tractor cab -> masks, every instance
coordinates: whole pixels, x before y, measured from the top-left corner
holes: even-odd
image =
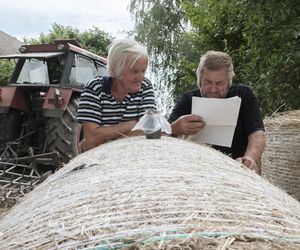
[[[75,121],[81,93],[85,84],[94,77],[107,75],[106,58],[94,54],[84,49],[74,40],[57,40],[50,44],[30,45],[24,45],[19,49],[19,53],[0,56],[0,60],[15,60],[16,64],[7,86],[0,86],[0,190],[0,205],[16,200],[30,190],[44,179],[45,173],[53,172],[74,157],[80,153],[79,143],[84,137],[82,126]]]
[[[77,87],[82,88],[84,84],[95,76],[98,75],[102,76],[107,75],[106,62],[105,58],[94,54],[80,47],[80,46],[76,40],[55,40],[52,44],[29,45],[24,45],[19,48],[19,53],[0,56],[0,59],[13,59],[17,60],[15,69],[9,82],[10,85],[14,84],[26,86],[33,85],[47,86],[52,85],[63,87]]]

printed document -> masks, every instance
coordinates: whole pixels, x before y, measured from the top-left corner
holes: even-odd
[[[196,114],[202,117],[206,123],[206,125],[198,134],[190,136],[191,140],[203,143],[222,146],[231,147],[233,136],[235,129],[241,103],[241,98],[237,96],[230,98],[213,98],[197,97],[193,97],[192,102],[192,114]]]

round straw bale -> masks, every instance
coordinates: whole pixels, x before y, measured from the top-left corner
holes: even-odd
[[[266,134],[267,142],[266,148],[262,156],[262,176],[285,191],[296,199],[300,201],[300,109],[295,111],[292,111],[280,113],[265,119]]]
[[[113,141],[100,146],[78,156],[28,194],[0,220],[0,249],[127,249],[224,249],[228,248],[235,249],[300,249],[300,203],[261,177],[232,159],[211,148],[186,141],[169,137],[149,140],[144,137],[134,137]]]

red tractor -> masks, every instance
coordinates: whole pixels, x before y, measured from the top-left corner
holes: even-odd
[[[16,65],[9,82],[7,86],[0,86],[0,202],[10,199],[15,199],[21,194],[32,189],[34,185],[42,181],[45,172],[53,171],[80,153],[79,142],[83,137],[81,125],[75,122],[80,95],[85,84],[96,75],[107,76],[106,59],[85,50],[74,40],[57,40],[50,44],[32,45],[24,45],[19,49],[20,53],[0,56],[0,60],[7,59],[16,61]]]

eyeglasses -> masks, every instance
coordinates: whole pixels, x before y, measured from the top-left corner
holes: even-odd
[[[209,80],[205,80],[201,82],[201,87],[210,88],[214,88],[212,87],[218,88],[216,89],[222,88],[226,85],[228,85],[228,82],[221,81],[217,82],[207,81]]]

